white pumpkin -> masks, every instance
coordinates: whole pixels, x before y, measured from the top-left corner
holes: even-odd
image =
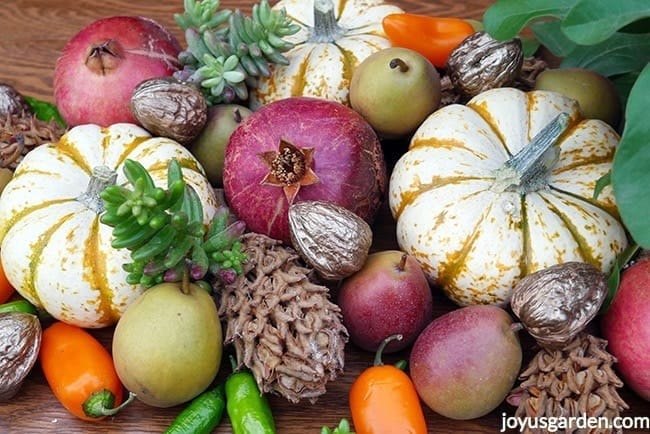
[[[503,304],[507,302],[515,285],[523,276],[552,265],[570,261],[587,261],[607,273],[628,243],[623,225],[619,221],[612,189],[608,185],[595,200],[593,196],[597,181],[609,172],[619,137],[604,121],[583,120],[576,102],[557,93],[542,91],[525,92],[512,88],[499,88],[482,93],[464,105],[449,105],[431,114],[413,135],[409,148],[396,163],[389,184],[389,206],[395,219],[399,246],[419,260],[432,284],[439,285],[453,301],[460,305],[479,304]],[[568,128],[555,141],[555,146],[541,156],[542,170],[526,181],[518,178],[521,174],[507,168],[506,161],[528,145],[538,133],[562,112],[568,114]]]
[[[20,164],[0,197],[0,254],[3,268],[10,283],[25,298],[57,319],[80,327],[97,328],[114,324],[134,298],[143,291],[143,286],[126,284],[122,263],[130,262],[128,249],[112,249],[112,228],[99,222],[102,204],[97,191],[87,191],[92,177],[94,185],[98,179],[92,176],[94,168],[104,166],[116,172],[118,184],[128,184],[121,167],[125,159],[133,159],[141,163],[151,174],[157,185],[166,187],[167,164],[174,158],[181,164],[185,181],[196,189],[203,203],[204,221],[208,223],[216,211],[217,199],[200,165],[187,149],[171,139],[153,137],[145,130],[133,124],[116,124],[107,128],[91,125],[75,126],[56,143],[42,145],[29,152]]]
[[[293,96],[308,96],[331,100],[349,105],[349,87],[354,68],[368,56],[392,45],[383,30],[382,20],[387,14],[404,12],[398,6],[379,0],[281,0],[272,7],[277,10],[284,9],[288,17],[302,28],[296,33],[283,38],[294,44],[293,48],[283,54],[289,61],[288,65],[275,64],[271,66],[271,76],[260,78],[256,88],[251,90],[249,104],[254,110],[273,101]]]

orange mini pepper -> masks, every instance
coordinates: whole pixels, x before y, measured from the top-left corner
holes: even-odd
[[[383,364],[381,357],[382,351],[389,342],[395,339],[402,340],[402,335],[394,335],[385,339],[377,350],[373,366],[362,372],[352,385],[349,394],[349,401],[354,428],[356,434],[424,434],[428,432],[426,422],[418,394],[410,378],[403,370],[396,366]]]
[[[97,421],[115,413],[126,404],[129,400],[118,407],[114,407],[122,402],[123,386],[118,377],[110,353],[103,345],[84,329],[61,322],[55,322],[43,331],[39,356],[42,370],[48,384],[59,401],[70,413],[84,420]]]
[[[393,46],[411,49],[418,52],[428,59],[436,68],[444,68],[451,53],[464,39],[475,32],[474,27],[467,21],[461,18],[443,17],[436,17],[407,13],[393,13],[385,16],[382,21],[383,29]]]
[[[0,262],[0,304],[4,303],[10,299],[14,293],[14,289],[11,285],[6,276],[3,268]]]

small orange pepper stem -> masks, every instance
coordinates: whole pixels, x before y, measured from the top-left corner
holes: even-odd
[[[409,376],[401,369],[392,365],[384,365],[381,358],[382,353],[386,345],[393,340],[402,340],[402,335],[392,335],[385,339],[377,350],[373,366],[365,370],[354,382],[349,393],[349,401],[354,428],[357,434],[390,434],[399,433],[428,434],[426,422],[419,397]]]
[[[411,49],[418,52],[428,59],[436,68],[444,68],[451,53],[464,39],[476,31],[471,23],[461,18],[447,17],[437,17],[408,13],[394,13],[384,17],[382,21],[383,29],[393,46]]]
[[[123,402],[123,386],[115,370],[112,357],[107,349],[93,336],[84,329],[61,322],[55,322],[43,331],[39,357],[42,370],[48,384],[59,402],[71,413],[81,419],[91,421],[97,421],[115,412],[111,410]],[[101,399],[99,406],[96,401],[99,392]],[[102,402],[110,404],[110,408],[105,408]],[[84,410],[92,409],[94,414],[89,414]],[[88,401],[95,401],[93,405],[88,405]]]

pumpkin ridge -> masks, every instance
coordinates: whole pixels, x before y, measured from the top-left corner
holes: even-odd
[[[38,237],[37,242],[30,246],[29,265],[29,275],[30,279],[21,287],[21,291],[25,291],[32,296],[38,306],[44,307],[40,297],[39,298],[35,283],[38,279],[38,272],[41,263],[40,258],[45,248],[48,244],[53,235],[59,228],[76,214],[77,210],[73,210],[52,225]]]
[[[99,215],[96,215],[92,222],[92,226],[89,231],[89,235],[85,242],[83,262],[85,273],[83,280],[87,281],[90,287],[96,289],[99,294],[98,298],[99,302],[96,306],[96,311],[99,316],[98,321],[105,323],[112,323],[118,320],[119,316],[112,307],[113,306],[111,294],[112,290],[108,280],[108,273],[106,265],[106,254],[102,253],[99,241]]]
[[[538,195],[544,202],[550,211],[554,213],[561,220],[573,239],[576,243],[578,247],[578,251],[581,256],[581,260],[600,268],[599,261],[594,257],[592,248],[590,248],[590,244],[580,233],[576,226],[563,212],[542,194]],[[559,200],[567,206],[578,209],[581,209],[574,204],[573,204],[562,199],[562,197],[558,195],[553,195]],[[577,199],[583,199],[578,196]],[[574,195],[570,195],[570,196],[574,197]]]
[[[24,218],[30,214],[34,212],[48,207],[52,205],[56,205],[74,200],[74,198],[64,198],[60,199],[55,199],[47,201],[42,202],[31,206],[22,208],[16,212],[12,213],[11,218],[4,223],[0,229],[0,243],[4,238],[8,230],[13,227],[16,223]]]
[[[532,249],[531,236],[529,224],[528,209],[526,202],[526,195],[520,195],[520,200],[521,220],[522,224],[521,228],[522,232],[522,259],[519,263],[520,272],[519,277],[524,276],[529,274],[533,271],[530,266],[532,262],[530,256]]]
[[[406,208],[413,203],[415,199],[423,193],[450,185],[458,184],[464,181],[474,181],[489,180],[489,177],[470,176],[456,177],[446,177],[440,176],[432,179],[432,181],[439,180],[445,182],[432,182],[422,183],[418,181],[414,181],[415,186],[414,186],[407,191],[400,192],[400,207],[394,211],[394,218],[399,220],[399,217]],[[480,189],[471,195],[475,195],[484,192]]]
[[[564,164],[558,167],[557,164],[553,169],[552,174],[558,174],[570,171],[585,166],[601,165],[603,164],[610,165],[614,154],[614,149],[605,155],[591,155],[585,158],[578,159],[574,159],[570,157],[567,157],[567,154],[561,154],[560,159],[564,161],[569,158],[573,159],[574,161],[568,164]]]
[[[468,102],[466,106],[474,111],[484,120],[486,124],[493,133],[498,139],[498,144],[504,149],[506,153],[508,158],[511,158],[514,154],[512,150],[507,146],[506,138],[498,127],[496,121],[495,123],[494,117],[490,115],[490,110],[488,109],[482,104]]]
[[[441,266],[438,275],[438,283],[448,292],[455,295],[454,288],[450,287],[450,283],[454,281],[465,263],[466,259],[469,255],[474,242],[478,237],[483,222],[489,213],[493,205],[491,203],[490,207],[485,209],[478,220],[475,223],[472,232],[467,236],[460,249],[454,252],[449,252],[445,255],[445,259],[444,263],[446,267]],[[476,196],[481,191],[472,194],[469,196]],[[460,203],[462,199],[460,197],[456,203]],[[460,299],[463,297],[454,297]]]
[[[127,145],[123,146],[123,150],[119,155],[116,161],[116,167],[122,166],[124,162],[129,156],[133,152],[143,143],[147,141],[152,139],[152,137],[146,136],[135,136]],[[106,152],[109,148],[109,146],[114,138],[109,134],[103,138],[102,149]],[[103,161],[106,161],[106,156],[103,156]]]
[[[93,169],[89,163],[84,157],[75,143],[70,143],[67,135],[63,135],[55,147],[57,152],[70,158],[74,164],[81,168],[83,171],[89,175],[91,174]]]
[[[357,58],[353,53],[353,51],[344,48],[340,45],[334,42],[331,44],[339,49],[341,53],[343,58],[342,65],[342,82],[347,83],[347,87],[351,81],[354,70],[354,66],[358,63]],[[350,106],[349,97],[349,92],[345,99],[344,104]]]
[[[570,191],[565,190],[551,184],[549,184],[549,189],[559,194],[563,194],[571,197],[577,200],[601,209],[603,211],[610,215],[613,219],[619,220],[620,218],[616,205],[614,203],[610,206],[592,197],[585,197],[574,193]]]

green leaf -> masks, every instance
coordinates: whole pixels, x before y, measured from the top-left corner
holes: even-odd
[[[579,0],[566,15],[562,24],[563,32],[572,40],[581,45],[590,45],[597,44],[606,40],[623,27],[640,19],[650,16],[650,2],[646,0]]]
[[[563,18],[578,0],[498,0],[487,9],[483,17],[483,21],[486,31],[493,37],[497,39],[509,39],[515,37],[531,20],[541,17],[550,17]]]
[[[26,100],[32,109],[37,118],[45,122],[51,122],[49,121],[54,120],[58,123],[65,128],[66,124],[59,112],[57,108],[54,104],[44,101],[38,99],[30,96],[24,95],[25,100]]]
[[[565,57],[575,49],[577,45],[563,34],[561,30],[561,22],[556,19],[532,23],[530,27],[538,41],[556,56],[561,57]]]
[[[618,209],[624,224],[637,244],[646,249],[650,249],[650,187],[650,141],[650,124],[647,119],[647,111],[650,106],[650,63],[642,71],[630,92],[626,107],[626,124],[618,147],[615,154],[612,169],[612,185]]]
[[[594,189],[593,198],[597,199],[599,195],[605,187],[611,185],[611,171],[607,172],[607,173],[597,180],[596,185]]]
[[[639,246],[635,244],[632,244],[617,257],[611,272],[607,280],[608,288],[608,292],[600,309],[600,313],[606,312],[610,306],[618,291],[622,271],[625,265],[636,255],[639,250]]]
[[[607,40],[597,44],[588,46],[578,45],[566,55],[562,63],[562,67],[579,67],[592,70],[606,76],[619,75],[642,70],[650,60],[650,34],[634,34],[616,33]]]

